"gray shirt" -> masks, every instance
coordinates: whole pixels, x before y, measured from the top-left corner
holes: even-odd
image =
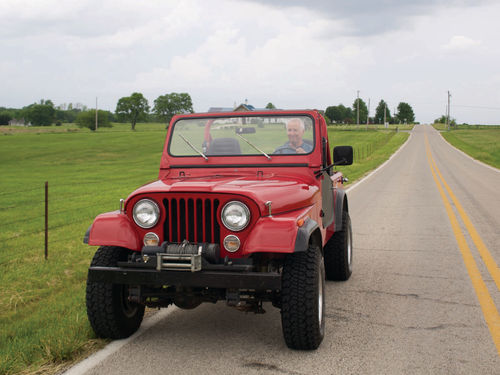
[[[302,142],[301,146],[295,147],[289,143],[291,142],[287,142],[283,145],[278,147],[274,152],[274,154],[296,154],[296,148],[302,148],[305,152],[306,153],[310,153],[313,149],[313,145],[309,144],[310,143]]]

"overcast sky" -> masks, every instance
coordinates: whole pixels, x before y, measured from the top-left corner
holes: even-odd
[[[402,100],[413,107],[418,122],[429,122],[445,113],[448,89],[452,95],[451,115],[460,122],[500,124],[500,1],[456,0],[387,0],[383,1],[363,0],[346,1],[340,0],[249,0],[217,1],[188,0],[176,1],[98,0],[0,0],[0,106],[21,108],[43,98],[50,99],[57,105],[71,102],[94,106],[98,96],[100,108],[114,110],[119,98],[135,92],[142,92],[152,107],[155,97],[172,92],[188,92],[192,97],[195,111],[202,112],[213,106],[231,107],[245,101],[257,107],[263,107],[270,102],[283,109],[308,108],[322,109],[341,103],[351,107],[359,89],[361,99],[370,104],[371,116],[381,98],[388,102],[391,112]]]

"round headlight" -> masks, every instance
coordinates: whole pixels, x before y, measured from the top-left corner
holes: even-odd
[[[221,214],[221,218],[224,226],[230,230],[234,231],[238,231],[242,230],[249,224],[250,220],[250,211],[246,205],[241,202],[237,201],[231,201],[226,204],[222,210]]]
[[[159,219],[160,211],[157,203],[149,199],[143,199],[138,201],[135,205],[133,209],[133,218],[136,224],[142,228],[150,228],[156,225]]]

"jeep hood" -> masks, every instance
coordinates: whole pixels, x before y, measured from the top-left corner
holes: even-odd
[[[262,216],[267,216],[268,210],[264,203],[271,201],[272,213],[273,215],[306,207],[313,204],[319,191],[317,186],[308,184],[302,181],[288,177],[274,175],[258,178],[254,175],[250,176],[225,176],[165,178],[143,186],[132,193],[129,197],[139,195],[149,195],[157,193],[167,193],[198,192],[200,195],[214,193],[246,196],[254,201],[258,206]]]

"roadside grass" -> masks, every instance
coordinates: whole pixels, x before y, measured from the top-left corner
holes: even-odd
[[[119,198],[124,198],[137,187],[157,177],[165,131],[119,132],[114,132],[93,133],[89,132],[67,133],[31,133],[0,137],[0,280],[0,374],[12,374],[32,368],[35,374],[37,369],[48,364],[57,364],[70,360],[81,353],[104,346],[107,341],[95,339],[86,317],[85,302],[86,270],[96,249],[82,244],[83,235],[98,213],[119,209]],[[44,183],[49,180],[49,259],[44,261]]]
[[[65,124],[59,127],[27,128],[3,132],[6,127],[0,127],[0,250],[0,374],[54,374],[69,364],[104,346],[108,341],[96,338],[87,320],[85,304],[85,285],[88,265],[96,249],[82,243],[84,232],[99,213],[119,209],[119,198],[124,198],[138,186],[156,179],[166,131],[163,124],[138,124],[134,133],[128,124],[117,124],[112,128],[104,128],[94,132]],[[365,130],[345,130],[328,127],[331,145],[352,145],[355,150],[354,166],[339,167],[353,182],[388,158],[409,135],[405,132]],[[49,259],[44,259],[44,181],[49,181]]]
[[[81,128],[74,123],[64,123],[59,126],[51,125],[53,126],[32,126],[28,127],[20,126],[0,126],[0,135],[5,134],[36,133],[34,134],[43,133],[69,133],[73,132],[84,133],[97,133],[120,132],[131,132],[131,123],[119,123],[113,122],[111,127],[107,127],[99,128],[97,132],[93,131],[85,127]],[[135,132],[156,131],[161,131],[166,129],[166,123],[138,123],[137,122]]]
[[[475,159],[479,160],[496,168],[500,168],[500,126],[496,127],[484,126],[477,128],[472,127],[462,128],[459,126],[458,130],[454,130],[441,132],[441,134],[449,143],[468,154]]]
[[[459,130],[483,130],[500,129],[500,125],[479,125],[459,124],[455,126],[450,126],[450,131]],[[447,130],[446,124],[438,123],[431,124],[435,129],[440,131]]]
[[[330,124],[327,129],[344,130],[356,131],[377,130],[412,130],[415,124],[388,124],[387,128],[382,124],[358,124],[360,125],[354,124]]]
[[[404,143],[409,136],[409,132],[397,132],[393,130],[352,130],[348,129],[344,130],[339,130],[329,127],[328,130],[330,145],[332,147],[343,145],[352,145],[354,152],[353,164],[350,166],[337,166],[336,170],[341,171],[349,180],[348,185],[361,178],[386,160]]]

